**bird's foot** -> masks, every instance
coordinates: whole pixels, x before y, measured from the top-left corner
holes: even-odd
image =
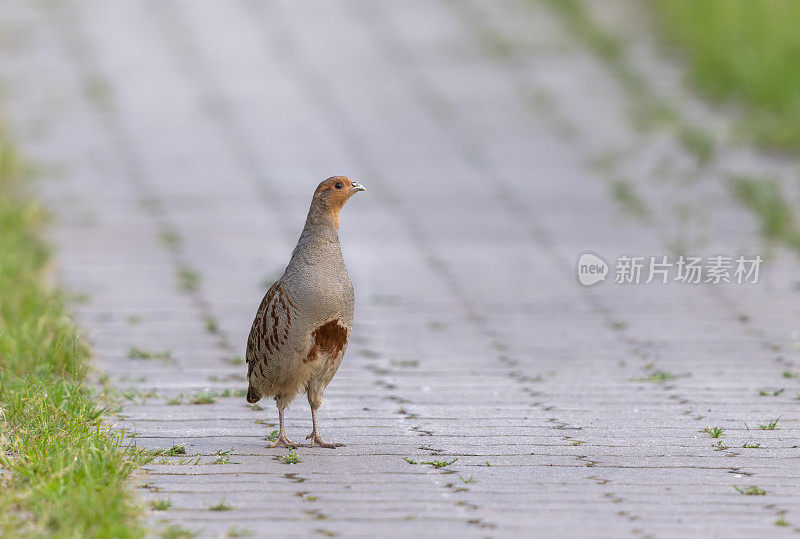
[[[268,448],[274,448],[280,445],[287,448],[292,449],[297,448],[299,444],[289,441],[284,434],[280,434],[277,440],[272,443]]]
[[[314,447],[316,443],[321,447],[332,449],[343,445],[339,443],[328,443],[322,439],[318,432],[312,430],[312,433],[306,437],[307,440],[311,439],[310,447]]]

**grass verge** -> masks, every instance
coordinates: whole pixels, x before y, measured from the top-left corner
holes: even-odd
[[[658,25],[668,41],[681,49],[688,60],[692,81],[707,95],[716,100],[735,100],[745,105],[747,110],[746,133],[764,147],[797,152],[800,148],[800,71],[797,67],[800,56],[800,4],[794,0],[751,1],[747,0],[652,0]]]
[[[123,483],[136,465],[152,459],[153,455],[123,445],[122,435],[101,426],[102,409],[89,389],[83,385],[89,351],[79,337],[76,327],[66,312],[62,295],[48,286],[48,250],[37,234],[46,219],[42,208],[24,193],[28,178],[16,153],[0,132],[0,299],[0,536],[117,537],[140,537],[144,532],[138,523],[139,510]]]

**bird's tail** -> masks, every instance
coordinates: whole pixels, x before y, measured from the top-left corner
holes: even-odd
[[[261,399],[262,395],[254,388],[252,384],[249,384],[247,392],[246,399],[248,403],[256,403]]]

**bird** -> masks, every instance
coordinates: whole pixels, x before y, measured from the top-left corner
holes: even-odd
[[[286,437],[284,425],[284,410],[298,394],[305,392],[311,409],[313,431],[305,438],[311,440],[310,447],[334,448],[343,445],[324,441],[318,429],[317,410],[323,403],[323,392],[334,376],[343,359],[350,335],[354,312],[354,292],[341,251],[338,233],[340,211],[353,194],[367,189],[344,176],[333,176],[321,182],[314,192],[304,227],[283,275],[268,289],[258,308],[247,340],[246,357],[248,376],[247,402],[256,403],[262,398],[274,397],[279,412],[279,435],[269,448],[281,446],[293,449],[299,446]]]

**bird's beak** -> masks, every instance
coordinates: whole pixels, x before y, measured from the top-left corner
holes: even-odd
[[[355,192],[362,191],[366,191],[366,188],[360,184],[356,182],[352,182],[352,191]]]

